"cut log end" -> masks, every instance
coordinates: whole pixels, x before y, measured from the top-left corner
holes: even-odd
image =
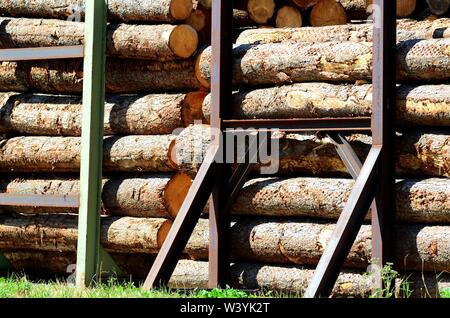
[[[187,25],[180,25],[174,28],[170,36],[169,45],[172,51],[178,56],[182,58],[188,58],[192,56],[196,51],[198,47],[199,41],[197,32],[192,26],[185,24]]]
[[[173,223],[171,220],[165,220],[161,226],[160,227],[157,234],[157,244],[159,248],[161,248],[168,234]]]
[[[427,0],[428,6],[431,12],[436,15],[442,15],[449,11],[450,7],[450,0]]]
[[[165,189],[164,194],[164,200],[166,204],[167,209],[171,217],[175,219],[183,203],[192,184],[192,179],[182,172],[178,172],[178,173],[174,175],[168,183]]]
[[[416,0],[397,0],[397,17],[404,17],[402,18],[409,17],[414,12],[416,8],[417,2]]]
[[[205,14],[202,10],[196,9],[191,15],[185,22],[191,26],[197,31],[202,31],[206,26],[207,28],[206,24],[207,18]]]
[[[275,0],[249,0],[247,6],[248,11],[251,19],[255,22],[259,24],[265,24],[271,19],[274,14],[275,10]]]
[[[177,20],[183,20],[187,19],[191,15],[193,8],[193,4],[192,0],[172,0],[170,6],[170,12],[173,18]]]
[[[295,5],[302,9],[307,9],[315,5],[320,0],[293,0],[293,3],[295,3]]]
[[[195,63],[195,74],[198,81],[202,87],[208,90],[212,87],[211,86],[209,80],[204,78],[202,74],[201,68],[203,63],[202,62],[203,52],[199,54],[198,53]]]
[[[183,125],[186,127],[197,122],[205,123],[205,120],[203,116],[203,112],[202,107],[204,100],[208,94],[202,91],[192,92],[187,94],[183,105],[182,113],[182,117]]]
[[[295,8],[291,6],[284,6],[277,12],[276,23],[276,27],[279,28],[292,28],[301,27],[302,25],[302,17],[300,11]]]
[[[312,26],[323,26],[338,25],[342,25],[347,23],[347,15],[344,7],[340,3],[333,0],[320,0],[313,8],[311,12],[310,19]]]

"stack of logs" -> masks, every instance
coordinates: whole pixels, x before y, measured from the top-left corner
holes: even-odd
[[[234,11],[233,15],[235,27],[239,30],[253,28],[296,28],[304,26],[320,26],[343,25],[352,21],[372,20],[374,7],[373,0],[233,0]],[[450,7],[450,0],[397,0],[397,17],[402,18],[412,18],[420,20],[435,20],[446,15]],[[185,21],[197,30],[202,43],[210,43],[211,29],[211,12],[212,0],[194,0],[194,13]]]
[[[107,101],[105,108],[104,176],[102,198],[101,243],[124,272],[141,278],[146,275],[183,201],[201,161],[192,160],[195,145],[207,148],[209,137],[211,48],[199,49],[198,6],[208,7],[208,1],[174,0],[142,1],[110,1],[107,40]],[[450,280],[436,274],[450,270],[450,132],[446,127],[450,122],[450,19],[443,18],[430,21],[398,20],[397,165],[398,176],[397,195],[396,268],[408,277],[417,296],[437,296],[437,286]],[[232,207],[232,279],[235,287],[272,289],[302,294],[324,249],[353,184],[331,141],[319,135],[280,134],[280,169],[277,175],[263,178],[256,170]],[[335,26],[276,29],[256,28],[243,31],[236,40],[234,71],[235,91],[231,107],[234,119],[369,116],[371,110],[372,24],[348,24]],[[8,193],[79,195],[78,171],[80,163],[82,60],[35,62],[1,62],[0,67],[0,153],[0,191]],[[2,207],[0,211],[0,250],[15,268],[41,272],[64,273],[68,265],[74,263],[77,237],[77,209]],[[66,1],[67,5],[22,4],[16,1],[3,0],[0,5],[0,48],[67,45],[83,43],[83,23],[63,20],[71,15],[74,1]],[[370,276],[362,275],[370,262],[371,235],[368,223],[361,229],[334,291],[334,295],[366,296],[373,286]],[[175,287],[205,287],[207,278],[208,221],[201,219],[169,284]],[[348,139],[363,160],[371,144],[370,135],[349,135]],[[293,2],[319,6],[326,0]],[[247,9],[254,1],[261,5],[272,2],[248,0]],[[200,119],[204,125],[189,125]],[[189,126],[179,134],[176,129]]]

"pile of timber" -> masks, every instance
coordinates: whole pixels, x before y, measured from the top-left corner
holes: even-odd
[[[108,93],[105,105],[104,172],[102,187],[101,244],[125,273],[142,279],[146,276],[185,198],[210,143],[211,98],[209,94],[211,73],[211,50],[201,46],[211,40],[211,0],[174,0],[142,1],[128,0],[126,7],[122,1],[108,1],[106,88]],[[234,2],[234,22],[237,33],[233,68],[235,90],[229,112],[235,119],[267,119],[357,117],[371,115],[372,23],[346,24],[350,20],[371,20],[371,1],[321,0],[240,0]],[[397,284],[409,283],[416,297],[437,297],[441,288],[450,286],[450,277],[435,274],[450,271],[450,131],[446,128],[450,123],[450,19],[431,17],[446,15],[445,0],[438,9],[435,1],[397,1],[399,17],[413,17],[427,6],[429,14],[416,20],[398,19],[397,57],[398,67],[396,160],[397,176],[395,266],[405,280]],[[303,293],[325,248],[354,183],[327,135],[305,133],[275,135],[280,148],[279,171],[275,176],[261,176],[258,165],[232,206],[231,243],[231,276],[233,287],[278,290],[294,294]],[[71,196],[81,193],[77,174],[80,169],[82,60],[0,63],[0,192],[24,196],[40,194]],[[77,208],[0,206],[0,251],[16,269],[39,273],[66,274],[67,266],[76,262]],[[84,18],[84,1],[48,1],[42,4],[5,0],[0,3],[0,49],[83,44],[84,23],[73,20],[74,11]],[[363,274],[371,261],[370,210],[333,291],[335,296],[369,296],[374,285],[372,277]],[[188,288],[206,287],[209,233],[206,208],[171,279],[170,286]],[[371,136],[348,133],[347,138],[363,161],[371,145]]]

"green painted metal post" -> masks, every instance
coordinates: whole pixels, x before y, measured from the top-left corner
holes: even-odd
[[[76,282],[77,286],[82,287],[90,285],[92,281],[98,277],[100,258],[100,234],[101,185],[103,158],[103,132],[105,93],[105,58],[106,24],[107,0],[91,0],[86,2],[85,35],[83,98],[83,113],[81,156],[80,188],[80,207],[79,212],[77,258]]]

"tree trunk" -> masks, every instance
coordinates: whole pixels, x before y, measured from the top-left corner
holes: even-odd
[[[234,48],[234,85],[281,85],[295,82],[316,81],[347,82],[362,80],[371,80],[372,74],[372,43],[338,42],[312,43],[298,42],[284,42],[273,44],[265,44],[249,46],[242,45]],[[447,49],[450,45],[450,39],[434,39],[419,41],[408,41],[400,43],[397,48],[398,72],[398,79],[402,81],[418,81],[445,80],[450,78],[450,53]],[[211,68],[211,48],[209,47],[200,54],[197,60],[196,71],[197,78],[204,87],[210,88]]]
[[[4,252],[5,257],[16,271],[24,272],[27,274],[46,275],[57,274],[67,276],[73,272],[68,271],[68,266],[76,264],[76,253],[72,252],[53,252],[43,251],[9,250]],[[140,254],[112,253],[108,253],[126,276],[134,278],[145,278],[153,263],[155,256],[147,254]]]
[[[234,93],[231,113],[233,118],[240,119],[282,119],[305,118],[354,117],[371,115],[372,99],[372,85],[368,84],[358,85],[340,85],[324,83],[302,83],[293,85],[242,91]],[[404,126],[450,126],[450,85],[423,85],[419,86],[399,85],[397,92],[397,124]],[[211,107],[211,99],[209,94],[205,99],[202,107],[203,115],[207,123],[210,123]]]
[[[439,15],[443,15],[444,14],[449,10],[450,6],[450,0],[427,0],[428,6],[430,10],[433,14]]]
[[[253,179],[247,182],[234,203],[232,210],[233,214],[238,215],[265,216],[294,217],[306,217],[336,220],[342,211],[354,184],[354,180],[346,179],[314,178],[284,178],[272,177],[268,178]],[[396,191],[397,198],[396,217],[398,222],[428,223],[433,224],[450,223],[450,183],[448,179],[431,179],[417,180],[411,179],[398,181]],[[370,221],[370,215],[367,215],[366,220]]]
[[[299,10],[294,7],[290,6],[284,6],[278,10],[276,16],[276,27],[279,28],[292,28],[301,27],[302,25],[302,16]]]
[[[337,176],[348,175],[347,169],[336,152],[334,146],[329,139],[318,135],[296,134],[289,134],[274,140],[279,140],[279,158],[268,158],[279,165],[278,173],[282,175],[300,175]],[[427,176],[450,177],[450,136],[440,131],[411,130],[397,136],[397,173],[401,176]],[[186,128],[175,140],[171,146],[170,159],[178,169],[194,177],[209,146],[211,135],[211,130],[208,126],[197,125]],[[348,135],[349,141],[361,159],[365,158],[371,146],[371,137],[362,134]]]
[[[106,91],[110,93],[124,93],[128,94],[135,93],[153,92],[188,91],[197,90],[199,86],[195,73],[195,64],[193,60],[183,60],[166,62],[164,63],[151,61],[124,59],[110,59],[106,64]],[[0,63],[0,91],[36,92],[63,94],[81,93],[83,82],[83,60],[77,59],[75,60],[67,60],[36,62],[6,62]]]
[[[296,266],[269,266],[260,264],[244,263],[233,264],[231,268],[232,287],[252,290],[257,289],[276,291],[293,294],[295,296],[301,296],[305,291],[309,282],[312,278],[314,271],[315,270]],[[172,288],[206,288],[208,281],[208,262],[180,261],[169,283]],[[333,290],[333,297],[366,297],[370,295],[373,288],[375,288],[370,275],[364,275],[360,272],[350,271],[345,271],[340,274]],[[412,297],[439,297],[439,289],[449,287],[449,277],[440,276],[438,280],[435,274],[427,274],[413,273],[411,276],[406,273],[400,278],[405,278],[408,284],[413,292]]]
[[[103,212],[110,215],[128,216],[137,217],[175,218],[180,206],[179,201],[185,197],[188,189],[192,183],[190,179],[180,174],[170,175],[155,174],[131,178],[112,178],[103,180],[102,205]],[[48,177],[39,179],[6,179],[0,180],[0,192],[17,195],[44,195],[79,196],[79,180],[64,178],[54,178]],[[28,207],[10,206],[0,208],[0,211],[31,214],[54,213],[65,213],[78,214],[78,209],[51,207]]]
[[[344,8],[340,3],[335,0],[321,0],[316,4],[315,4],[310,14],[310,21],[312,26],[321,26],[338,25],[342,25],[347,23],[347,16],[346,12]]]
[[[243,31],[239,36],[236,42],[238,45],[275,43],[287,41],[308,42],[345,41],[360,42],[373,42],[372,23],[365,24],[352,24],[333,26],[327,26],[318,28],[314,27],[309,27],[286,29],[251,29]],[[397,41],[417,40],[437,38],[450,38],[450,19],[446,18],[430,21],[398,20],[397,25]]]
[[[105,105],[104,128],[105,135],[146,135],[171,134],[174,130],[192,123],[201,116],[201,103],[205,94],[194,93],[184,94],[121,95],[109,96]],[[0,93],[0,131],[43,136],[81,136],[82,120],[82,98],[78,96],[45,95],[28,94]]]
[[[172,22],[188,18],[192,10],[192,0],[164,0],[138,1],[134,0],[125,2],[122,0],[108,0],[108,18],[112,20],[127,21],[166,22]],[[84,18],[85,12],[85,0],[75,2],[72,0],[52,0],[40,1],[34,0],[25,2],[13,0],[2,0],[0,4],[0,14],[11,16],[19,16],[68,19],[73,20],[79,16]]]
[[[345,9],[351,19],[355,19],[357,20],[361,19],[365,19],[372,16],[374,8],[373,6],[374,0],[338,0],[342,5]],[[396,0],[397,13],[397,17],[402,18],[408,17],[412,15],[416,8],[417,4],[417,0]]]
[[[0,249],[32,249],[59,252],[69,252],[76,251],[78,230],[77,217],[66,215],[34,216],[0,217]],[[128,217],[104,217],[101,222],[101,232],[100,236],[101,244],[106,250],[115,252],[138,253],[146,253],[148,254],[157,253],[163,242],[172,224],[171,220],[161,219],[133,218]]]
[[[0,171],[7,172],[37,172],[42,173],[55,172],[78,172],[80,168],[80,155],[81,137],[17,137],[4,140],[0,143]],[[110,172],[116,171],[125,172],[168,172],[174,170],[168,159],[169,145],[174,136],[169,135],[156,135],[149,136],[105,137],[104,142],[104,170]]]
[[[174,60],[180,58],[190,58],[198,48],[198,39],[197,32],[188,25],[141,25],[109,24],[107,31],[107,54],[113,56],[124,58],[133,58],[166,61]],[[0,48],[13,48],[80,45],[84,43],[84,23],[44,19],[0,18],[0,24],[5,25],[0,36]]]
[[[278,264],[289,263],[305,265],[317,265],[332,235],[335,224],[316,223],[299,220],[241,218],[232,223],[231,231],[232,258],[236,261],[248,261],[260,263],[273,263]],[[450,243],[450,226],[429,226],[413,224],[396,226],[395,257],[394,263],[397,268],[404,270],[431,271],[447,271],[450,267],[450,252],[447,247]],[[363,225],[360,230],[346,261],[345,266],[351,268],[367,268],[371,260],[371,225]],[[200,220],[184,251],[194,260],[208,260],[209,220]]]

